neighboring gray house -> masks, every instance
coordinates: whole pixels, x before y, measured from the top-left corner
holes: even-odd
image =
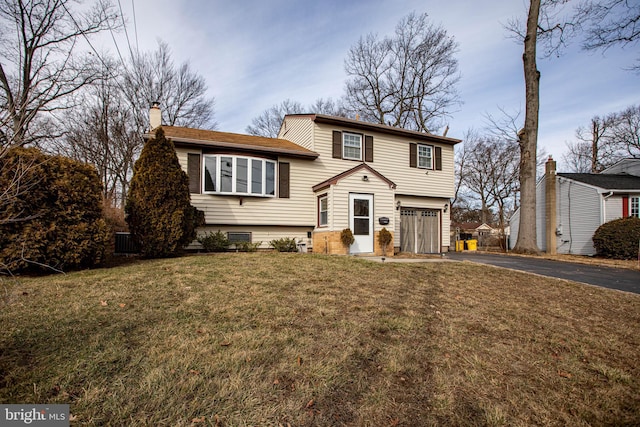
[[[584,173],[556,173],[554,160],[549,158],[546,165],[546,172],[536,186],[537,203],[536,207],[537,245],[543,252],[554,253],[592,255],[596,253],[592,240],[593,234],[600,225],[615,219],[631,216],[640,217],[640,159],[626,159],[598,174]],[[519,209],[511,219],[511,231],[510,242],[512,248],[516,244],[519,224]]]

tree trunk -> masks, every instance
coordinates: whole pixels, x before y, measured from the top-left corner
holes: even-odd
[[[536,58],[537,32],[540,7],[540,0],[531,0],[527,21],[527,28],[524,43],[524,52],[523,56],[526,96],[526,107],[524,132],[520,134],[520,184],[521,196],[520,221],[517,241],[513,251],[521,253],[539,253],[536,238],[536,170],[539,103],[539,86],[540,74],[537,69]]]

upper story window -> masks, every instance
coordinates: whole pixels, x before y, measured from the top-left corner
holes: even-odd
[[[357,160],[362,160],[362,135],[349,133],[344,132],[343,135],[343,151],[342,156],[344,159]]]
[[[270,160],[230,155],[204,155],[204,193],[215,194],[235,194],[266,197],[275,196],[275,162]]]
[[[422,145],[418,144],[418,168],[433,169],[433,147],[428,145]]]

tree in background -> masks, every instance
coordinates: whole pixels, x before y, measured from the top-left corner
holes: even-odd
[[[73,105],[69,96],[97,78],[97,74],[89,59],[77,55],[76,48],[80,39],[105,30],[118,28],[118,17],[109,1],[100,1],[83,13],[71,10],[72,0],[46,1],[6,0],[0,3],[0,26],[3,30],[0,44],[0,159],[3,150],[11,146],[22,146],[51,136],[55,129],[47,123],[48,118],[45,114],[69,108]]]
[[[14,179],[12,171],[21,170],[21,164],[28,164],[24,179],[33,184],[28,191],[13,199],[3,207],[4,221],[0,220],[0,270],[12,272],[29,271],[61,271],[69,269],[93,267],[103,261],[109,234],[102,213],[101,184],[98,175],[92,166],[61,156],[48,156],[33,148],[28,149],[16,147],[10,150],[3,160],[10,166],[0,171],[0,188],[7,188],[7,182]]]
[[[590,0],[581,3],[577,10],[579,16],[587,21],[583,46],[586,50],[606,50],[614,46],[628,47],[633,46],[640,40],[640,2],[627,0],[606,0],[594,1]],[[630,69],[640,73],[640,56]]]
[[[50,151],[90,163],[96,166],[103,183],[103,194],[113,207],[123,207],[133,170],[133,165],[144,144],[143,135],[148,129],[148,110],[153,98],[161,103],[165,124],[215,128],[213,98],[206,98],[206,88],[203,77],[193,72],[186,62],[177,67],[172,62],[168,46],[161,42],[155,53],[139,54],[126,64],[105,55],[95,65],[98,78],[80,90],[78,108],[71,109],[63,117],[64,137],[49,142],[46,147]]]
[[[171,126],[181,126],[208,129],[215,129],[217,125],[214,119],[214,99],[206,97],[207,86],[204,78],[192,70],[188,61],[176,66],[171,57],[171,52],[167,43],[159,41],[157,51],[150,53],[134,52],[131,59],[131,64],[126,67],[122,84],[126,98],[130,103],[136,119],[136,128],[141,132],[148,129],[148,109],[155,102],[159,102],[162,108],[162,123]]]
[[[429,23],[427,14],[419,14],[412,13],[400,21],[396,27],[394,36],[380,39],[372,34],[362,38],[350,48],[345,64],[347,75],[345,102],[346,109],[353,115],[358,114],[366,121],[425,132],[432,132],[438,129],[453,107],[460,103],[455,86],[459,82],[458,63],[454,55],[458,47],[452,36],[448,36],[444,28]]]
[[[567,143],[568,151],[562,157],[572,172],[585,173],[597,173],[625,158],[640,158],[640,105],[633,105],[620,112],[612,113],[602,117],[598,116],[593,117],[588,127],[579,127],[576,131],[576,141]]]
[[[337,116],[347,116],[343,108],[330,98],[327,99],[319,98],[306,109],[301,103],[287,99],[279,104],[274,105],[261,113],[259,116],[252,119],[252,124],[246,127],[246,132],[251,135],[254,135],[275,138],[278,134],[285,115],[292,114],[301,114],[305,113],[322,114]]]
[[[136,162],[125,208],[126,218],[134,241],[145,258],[153,258],[173,256],[196,238],[196,226],[202,219],[201,213],[190,204],[189,182],[187,174],[181,169],[172,141],[165,138],[164,131],[160,127],[156,132],[155,137],[147,141],[139,158]]]

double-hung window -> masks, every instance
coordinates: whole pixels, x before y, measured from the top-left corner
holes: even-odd
[[[630,208],[629,213],[630,211],[630,216],[635,217],[640,217],[640,197],[636,196],[635,197],[631,197],[629,198]]]
[[[327,226],[328,224],[328,197],[326,196],[321,196],[319,199],[319,215],[318,222],[319,226]]]
[[[234,194],[267,197],[275,196],[275,162],[270,160],[231,155],[204,155],[204,171],[203,175],[204,181],[204,193],[215,194]]]
[[[362,135],[343,132],[343,151],[342,156],[344,159],[357,160],[362,160]]]
[[[433,147],[428,145],[420,145],[419,143],[417,152],[418,162],[418,168],[433,169]]]

